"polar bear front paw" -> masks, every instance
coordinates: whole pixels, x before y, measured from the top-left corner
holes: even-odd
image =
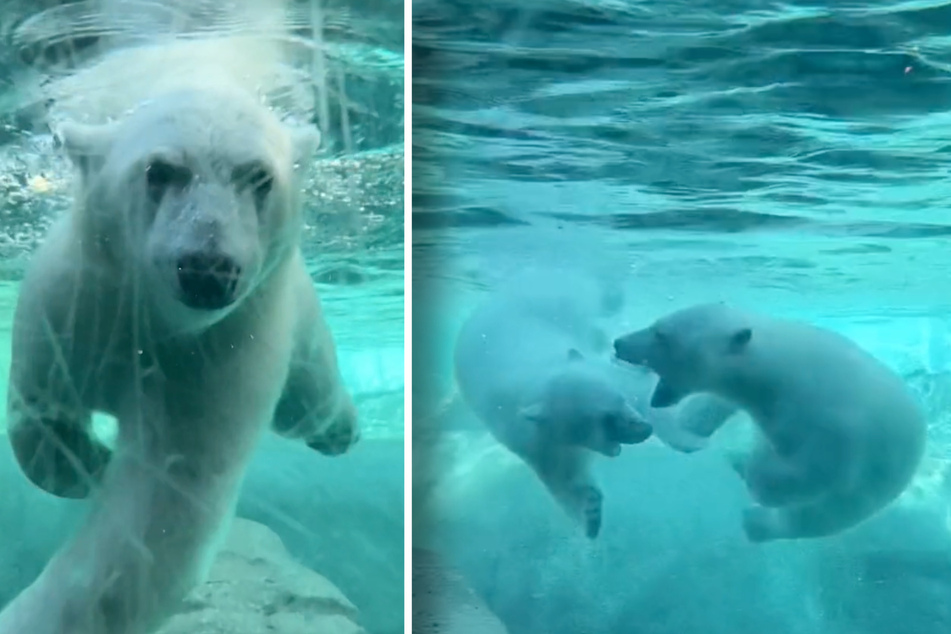
[[[332,422],[324,429],[320,435],[307,441],[307,446],[325,455],[334,456],[343,454],[359,441],[361,435],[355,406],[349,400],[336,416]]]
[[[594,539],[598,536],[602,524],[603,494],[596,486],[586,485],[578,488],[576,492],[580,505],[581,516],[584,526],[586,538]]]
[[[20,419],[13,424],[8,431],[12,447],[23,472],[34,485],[60,498],[75,499],[86,499],[99,483],[112,455],[111,451],[95,437],[89,429],[70,419],[44,418],[35,419]]]

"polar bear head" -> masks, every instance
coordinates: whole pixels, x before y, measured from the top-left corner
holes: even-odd
[[[169,93],[147,102],[120,122],[95,125],[70,123],[60,126],[57,136],[80,174],[74,219],[90,264],[118,280],[118,286],[154,301],[160,318],[173,328],[215,323],[252,293],[299,248],[301,221],[297,168],[313,154],[320,137],[314,127],[289,128],[264,106],[243,90],[189,90]]]
[[[753,333],[751,321],[747,315],[723,303],[710,303],[696,305],[663,316],[647,328],[627,334],[615,340],[614,345],[616,356],[621,361],[649,368],[660,377],[652,396],[651,406],[657,408],[673,406],[692,393],[709,391],[726,387],[742,368],[749,365],[749,350]]]
[[[632,407],[616,384],[598,363],[594,363],[573,348],[568,354],[565,364],[554,371],[543,384],[540,390],[519,412],[522,417],[538,426],[538,438],[554,444],[582,446],[612,457],[620,454],[622,444],[640,444],[652,435],[652,426]]]

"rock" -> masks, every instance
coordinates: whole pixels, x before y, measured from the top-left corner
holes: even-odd
[[[412,552],[413,616],[413,634],[508,634],[505,626],[465,582],[461,574],[445,565],[434,552],[415,547]]]
[[[264,524],[275,531],[294,558],[313,570],[317,570],[342,591],[358,608],[363,626],[373,634],[404,634],[404,447],[402,439],[380,440],[366,437],[346,454],[330,458],[317,455],[304,446],[270,434],[262,443],[250,467],[238,505],[237,516]]]
[[[279,537],[265,526],[248,520],[235,519],[228,540],[217,556],[207,581],[188,597],[185,608],[160,630],[161,634],[236,634],[274,632],[285,634],[365,634],[365,630],[357,624],[357,609],[336,587],[323,577],[298,563],[289,555]]]

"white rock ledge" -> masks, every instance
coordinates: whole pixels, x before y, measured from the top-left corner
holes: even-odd
[[[207,581],[190,595],[182,611],[170,620],[161,630],[161,634],[263,634],[271,632],[283,634],[365,634],[365,630],[357,624],[358,616],[356,607],[327,579],[298,563],[289,555],[279,537],[267,527],[249,520],[235,519],[227,541],[217,556]]]

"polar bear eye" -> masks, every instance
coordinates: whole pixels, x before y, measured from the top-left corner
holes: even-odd
[[[192,172],[187,168],[173,164],[161,159],[155,159],[146,168],[146,179],[150,198],[157,204],[162,199],[169,188],[185,189],[192,179]]]
[[[264,199],[270,194],[273,184],[273,177],[268,169],[259,163],[253,163],[235,168],[232,178],[235,183],[242,189],[251,189],[259,205],[263,203]]]

